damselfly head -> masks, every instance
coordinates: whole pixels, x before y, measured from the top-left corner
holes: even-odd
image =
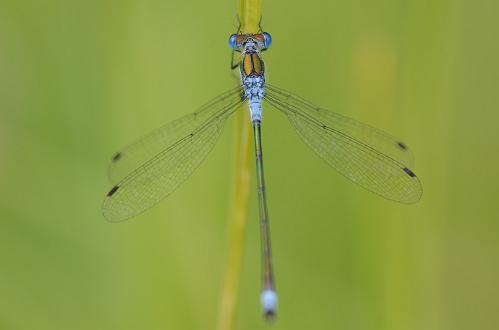
[[[255,52],[265,50],[269,47],[272,42],[272,39],[269,33],[265,32],[257,34],[232,34],[229,38],[229,46],[233,49],[240,52]]]

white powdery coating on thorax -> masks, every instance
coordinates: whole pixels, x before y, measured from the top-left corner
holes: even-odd
[[[245,95],[249,103],[251,118],[252,122],[256,120],[261,121],[262,113],[262,100],[265,93],[264,85],[265,81],[263,76],[248,76],[243,79],[243,84]]]

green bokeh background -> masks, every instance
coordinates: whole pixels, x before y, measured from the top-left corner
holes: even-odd
[[[274,329],[496,329],[499,323],[499,247],[498,156],[499,83],[498,2],[494,0],[263,1],[264,28],[273,34],[274,44],[265,55],[270,83],[291,90],[317,104],[384,129],[406,140],[416,154],[416,172],[425,186],[421,203],[409,206],[388,202],[350,183],[327,166],[302,143],[284,117],[272,109],[265,108],[264,149],[277,284],[280,295],[280,315]],[[109,187],[105,168],[113,151],[156,126],[187,113],[237,83],[228,69],[230,54],[226,39],[236,28],[236,1],[221,0],[188,2],[162,0],[34,1],[0,0],[0,329],[214,329],[225,258],[235,151],[235,121],[231,118],[216,148],[189,181],[158,206],[134,220],[119,224],[106,223],[99,206]],[[236,329],[265,329],[259,308],[260,258],[256,189],[253,189],[239,304],[236,319]]]

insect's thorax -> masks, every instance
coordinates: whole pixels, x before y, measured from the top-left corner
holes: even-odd
[[[265,91],[265,69],[263,61],[257,52],[246,52],[241,60],[240,67],[242,83],[246,97],[249,103],[251,118],[252,121],[261,121],[262,105],[262,101]]]
[[[257,75],[263,75],[264,73],[264,65],[263,61],[258,54],[259,53],[254,52],[252,53],[248,53],[244,54],[243,58],[242,58],[240,66],[241,72],[244,76]]]

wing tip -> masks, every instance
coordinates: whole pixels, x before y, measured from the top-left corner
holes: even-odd
[[[119,188],[118,184],[117,186],[116,184],[107,194],[106,196],[109,197],[113,196]]]
[[[112,160],[112,162],[116,162],[121,159],[122,155],[122,153],[121,152],[117,152],[117,153],[113,155]]]
[[[411,170],[407,167],[404,167],[403,170],[407,175],[413,178],[416,177],[416,174]]]
[[[401,141],[398,141],[397,144],[397,146],[401,149],[405,151],[409,149],[408,148],[406,144]]]

